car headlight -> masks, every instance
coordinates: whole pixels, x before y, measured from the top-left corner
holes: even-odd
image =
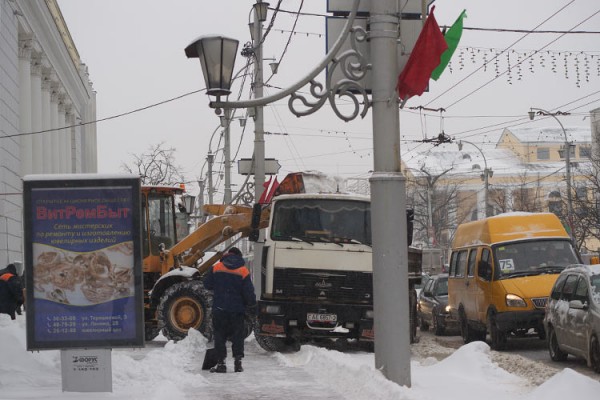
[[[367,310],[365,313],[365,318],[369,319],[373,319],[374,317],[374,311],[372,310]]]
[[[449,314],[451,310],[451,306],[449,305],[447,305],[444,310],[446,314],[447,313]]]
[[[506,297],[506,305],[509,307],[527,307],[526,302],[520,297],[516,295],[512,294],[507,294]]]

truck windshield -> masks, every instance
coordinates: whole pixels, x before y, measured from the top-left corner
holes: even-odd
[[[534,240],[498,245],[494,247],[494,258],[495,262],[494,275],[494,279],[504,279],[510,277],[528,275],[535,275],[545,273],[558,273],[568,265],[575,264],[580,262],[576,253],[571,244],[568,240]]]
[[[291,199],[278,201],[275,205],[271,232],[271,240],[301,240],[311,242],[330,242],[340,244],[360,244],[371,245],[371,228],[370,203],[365,201],[333,199]]]

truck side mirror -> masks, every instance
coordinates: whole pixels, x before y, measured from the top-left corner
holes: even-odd
[[[251,231],[249,235],[248,240],[253,242],[257,242],[259,238],[259,230],[260,222],[262,211],[262,205],[256,202],[253,206],[251,222]]]

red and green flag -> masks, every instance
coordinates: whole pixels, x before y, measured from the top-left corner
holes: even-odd
[[[466,10],[463,11],[454,23],[448,30],[444,36],[445,41],[448,47],[441,56],[440,62],[438,66],[434,69],[430,78],[437,81],[447,66],[457,47],[459,42],[462,35],[463,27],[463,20],[466,16]]]
[[[421,95],[426,89],[433,70],[439,65],[441,56],[448,47],[433,13],[436,6],[432,6],[429,14],[406,64],[398,78],[396,89],[401,100],[405,101],[409,98],[415,95]]]

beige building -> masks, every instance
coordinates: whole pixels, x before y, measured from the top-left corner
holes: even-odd
[[[456,227],[461,223],[486,217],[486,198],[488,216],[515,211],[544,212],[550,211],[562,215],[566,215],[567,186],[566,182],[565,135],[559,126],[544,128],[505,128],[494,147],[473,141],[463,141],[460,150],[457,142],[438,146],[421,153],[402,155],[403,169],[407,177],[407,203],[415,208],[415,244],[426,247],[440,247],[445,250],[450,246]],[[582,183],[581,166],[589,163],[592,152],[591,130],[579,127],[565,127],[570,147],[570,156],[572,191],[573,196],[591,196],[586,187]],[[583,246],[595,251],[599,244],[590,242]]]
[[[22,177],[28,174],[60,174],[97,172],[96,120],[96,100],[86,66],[82,62],[61,13],[56,0],[0,0],[0,97],[0,196],[0,267],[23,258],[22,209]]]

